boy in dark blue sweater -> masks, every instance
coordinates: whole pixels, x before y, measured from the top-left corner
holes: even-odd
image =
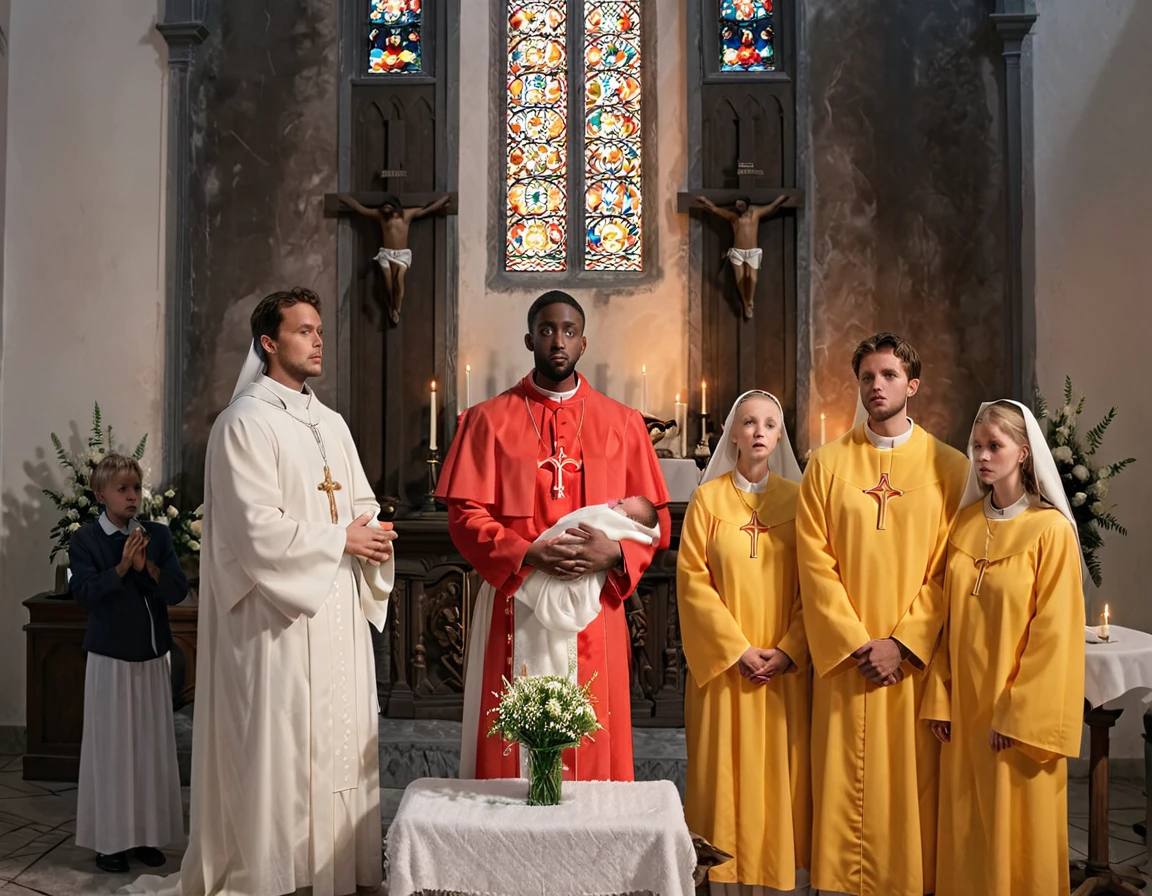
[[[97,867],[110,873],[128,872],[128,850],[147,866],[160,867],[166,860],[159,847],[178,839],[184,830],[172,711],[169,652],[173,644],[166,607],[179,603],[188,593],[188,584],[176,556],[169,530],[164,524],[136,520],[142,497],[142,471],[136,459],[109,453],[92,473],[92,489],[104,510],[99,519],[73,533],[69,547],[72,595],[90,613],[83,647],[87,652],[83,728],[77,808],[76,845],[95,849]]]

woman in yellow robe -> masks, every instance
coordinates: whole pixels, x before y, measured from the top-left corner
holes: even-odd
[[[1066,757],[1079,755],[1084,689],[1084,609],[1080,554],[1074,521],[1054,462],[1032,412],[1014,402],[1000,401],[982,406],[969,441],[973,468],[964,504],[949,539],[945,579],[948,622],[928,678],[921,715],[942,742],[939,803],[937,896],[957,896],[977,893],[1048,896],[1069,893]]]
[[[799,596],[794,527],[800,471],[787,438],[780,403],[768,393],[753,391],[740,396],[730,411],[719,447],[690,503],[683,526],[678,561],[677,593],[682,639],[689,672],[685,701],[685,723],[688,757],[685,815],[689,828],[735,858],[709,870],[713,896],[754,896],[807,891],[811,811],[809,768],[809,686],[808,655]]]

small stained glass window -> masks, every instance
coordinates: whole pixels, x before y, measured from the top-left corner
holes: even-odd
[[[508,271],[558,272],[567,270],[568,79],[566,2],[528,1],[509,6],[507,73],[507,211],[506,266]]]
[[[368,69],[371,74],[407,73],[420,73],[423,69],[421,32],[423,0],[368,0],[369,10],[369,52]]]
[[[773,0],[720,0],[720,19],[719,26],[720,48],[720,71],[725,72],[756,72],[771,71],[776,68],[773,23]]]
[[[642,270],[641,165],[641,52],[639,3],[626,0],[584,0],[585,67],[584,74],[585,257],[585,270]]]

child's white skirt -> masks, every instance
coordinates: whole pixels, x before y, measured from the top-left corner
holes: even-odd
[[[107,855],[141,846],[161,847],[179,839],[183,832],[183,818],[172,709],[170,659],[168,655],[144,662],[125,662],[90,652],[87,658],[82,740],[77,805],[76,844]]]

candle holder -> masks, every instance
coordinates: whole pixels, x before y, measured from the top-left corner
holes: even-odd
[[[694,450],[693,457],[698,467],[702,470],[707,466],[711,456],[711,451],[708,442],[708,414],[700,413],[700,427],[701,437]]]
[[[434,496],[438,482],[439,470],[441,462],[438,450],[430,450],[426,461],[428,468],[428,490],[425,495],[425,501],[421,509],[421,513],[435,513],[437,508]]]

